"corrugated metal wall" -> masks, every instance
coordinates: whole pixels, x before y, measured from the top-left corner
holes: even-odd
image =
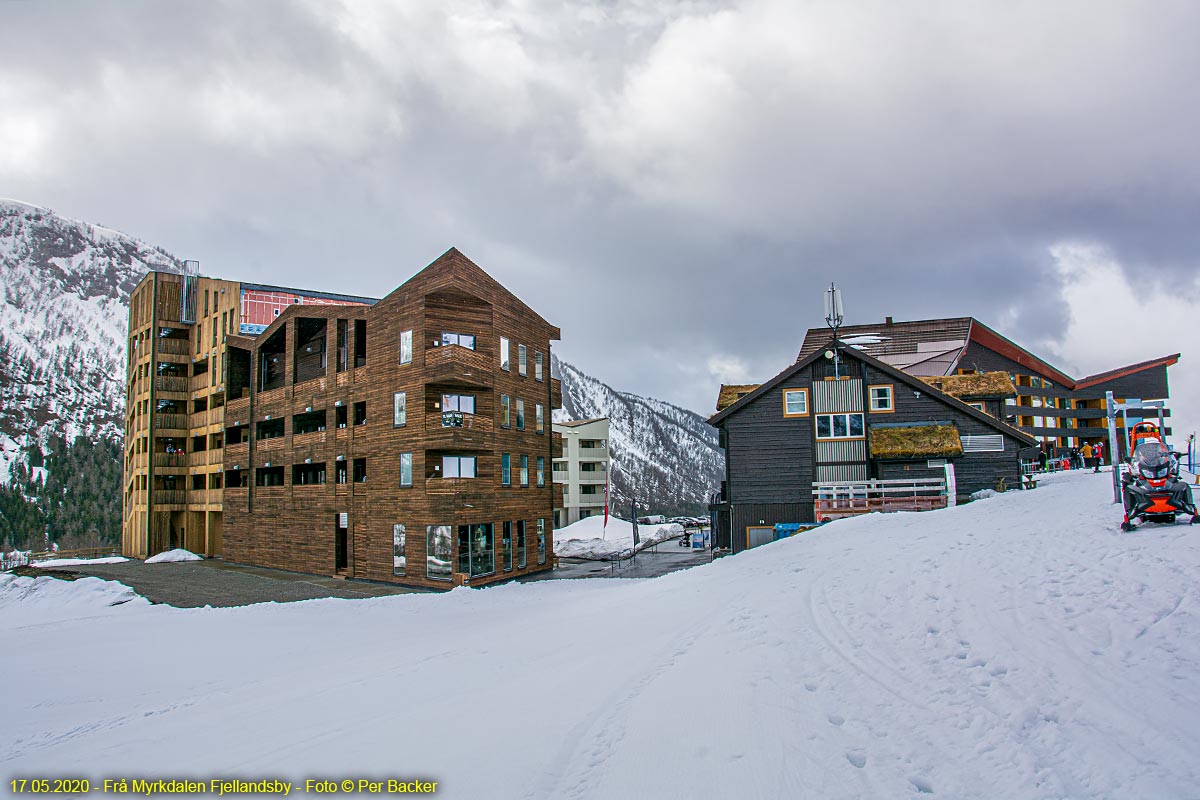
[[[862,439],[846,440],[818,441],[816,445],[816,459],[818,463],[862,461],[866,461],[866,442]]]
[[[817,465],[816,474],[818,482],[849,481],[864,481],[869,479],[869,474],[867,464]]]
[[[813,393],[814,397],[813,408],[813,413],[835,413],[858,412],[863,411],[863,387],[861,379],[856,379],[829,381],[817,381],[813,383]]]

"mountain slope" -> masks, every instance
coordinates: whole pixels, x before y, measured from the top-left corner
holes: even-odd
[[[52,435],[72,442],[79,435],[91,441],[118,441],[122,436],[124,405],[124,363],[127,309],[130,292],[149,269],[179,271],[179,259],[131,237],[106,228],[60,217],[47,209],[0,198],[0,470],[0,480],[5,480],[22,444],[35,444],[45,449]]]
[[[613,511],[627,516],[631,500],[636,499],[640,508],[658,513],[703,513],[709,494],[717,489],[723,476],[723,456],[717,445],[717,432],[695,413],[662,401],[615,390],[556,357],[552,357],[552,374],[562,380],[563,408],[554,413],[555,421],[608,417],[610,421],[610,447],[613,463],[610,491]]]

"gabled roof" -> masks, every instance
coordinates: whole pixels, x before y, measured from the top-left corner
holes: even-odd
[[[1075,380],[1060,370],[972,317],[969,339],[1023,366],[1042,377],[1050,379],[1068,389],[1075,389]]]
[[[403,293],[416,289],[427,295],[445,289],[471,294],[469,287],[474,283],[493,289],[496,293],[509,299],[523,313],[532,317],[546,328],[552,341],[561,339],[561,329],[552,325],[456,248],[452,247],[386,296],[385,301],[398,293]]]
[[[789,366],[753,391],[743,396],[730,406],[707,419],[709,425],[717,425],[729,416],[770,391],[799,371],[821,358],[826,347],[835,344],[848,351],[848,355],[861,361],[916,391],[925,392],[954,409],[1000,432],[1031,446],[1037,445],[1037,440],[1032,436],[990,415],[978,410],[932,386],[862,351],[847,347],[844,342],[829,339],[814,349],[808,357]]]
[[[951,318],[846,326],[839,329],[839,340],[855,349],[896,367],[926,374],[946,374],[952,371],[969,339],[972,317]],[[797,361],[802,361],[827,344],[832,337],[830,328],[814,328],[807,331]]]
[[[1108,381],[1134,374],[1142,371],[1160,366],[1171,366],[1177,363],[1180,358],[1181,354],[1177,353],[1172,355],[1165,356],[1082,378],[1074,384],[1076,389],[1085,388]]]

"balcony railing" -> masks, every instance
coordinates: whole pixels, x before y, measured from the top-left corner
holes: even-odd
[[[202,374],[193,376],[190,380],[190,389],[194,392],[203,390],[209,388],[212,384],[212,376],[207,372]]]
[[[427,381],[432,383],[457,384],[481,387],[491,387],[493,379],[492,372],[487,359],[479,352],[457,345],[444,345],[428,348],[425,352],[425,365],[427,369]]]
[[[187,454],[180,452],[169,453],[165,452],[155,452],[153,462],[155,467],[187,467]]]
[[[192,349],[192,345],[189,339],[159,338],[157,341],[157,350],[161,353],[179,355],[189,355]]]
[[[154,384],[156,390],[163,391],[185,393],[189,390],[189,385],[188,378],[184,376],[156,376]]]
[[[164,505],[184,505],[187,501],[187,491],[180,489],[154,489],[152,492],[152,497],[155,504]]]
[[[188,416],[185,414],[161,413],[155,413],[155,427],[160,430],[165,429],[171,429],[188,430]]]
[[[457,429],[480,432],[492,432],[494,428],[494,423],[491,417],[482,416],[465,412],[447,411],[437,415],[427,417],[427,430],[433,431],[445,429]]]
[[[579,458],[607,458],[609,454],[607,448],[591,447],[579,447]]]

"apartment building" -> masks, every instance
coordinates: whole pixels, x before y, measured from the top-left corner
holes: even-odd
[[[560,332],[457,250],[452,249],[373,306],[289,306],[254,338],[229,336],[224,460],[223,555],[226,560],[306,572],[395,582],[427,588],[485,584],[552,568],[555,486],[549,472],[561,445],[550,424],[550,412],[561,405],[561,384],[549,376],[550,348]]]
[[[132,291],[129,311],[123,497],[122,550],[126,556],[143,558],[178,546],[211,556],[222,550],[222,503],[228,337],[239,334],[253,336],[291,305],[347,304],[370,305],[374,299],[244,283],[200,276],[195,262],[188,262],[184,274],[151,272]]]
[[[562,457],[555,460],[553,478],[555,483],[563,486],[563,501],[554,511],[555,527],[564,527],[587,517],[604,513],[610,466],[609,435],[609,418],[596,418],[585,420],[554,423],[554,431],[562,437]]]

